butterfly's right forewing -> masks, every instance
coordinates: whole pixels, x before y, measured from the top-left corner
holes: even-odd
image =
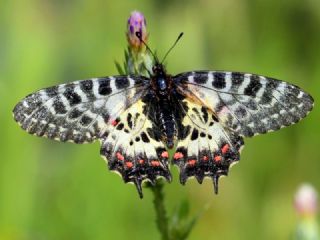
[[[306,116],[311,110],[313,106],[313,100],[311,96],[298,87],[288,83],[274,79],[254,74],[233,72],[217,71],[200,71],[196,72],[190,72],[179,74],[173,78],[180,92],[189,98],[207,107],[213,111],[220,122],[242,136],[248,137],[259,134],[280,129],[282,127],[291,125],[297,122]]]

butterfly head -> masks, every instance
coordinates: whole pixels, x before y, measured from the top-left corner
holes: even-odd
[[[163,76],[162,77],[166,75],[166,71],[164,65],[162,63],[156,62],[152,69],[154,75],[157,76],[161,76],[159,77]]]

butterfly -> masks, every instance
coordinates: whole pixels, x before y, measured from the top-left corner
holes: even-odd
[[[164,65],[156,59],[150,77],[135,75],[124,75],[95,78],[63,84],[43,89],[29,95],[20,101],[13,109],[14,120],[26,131],[37,136],[45,137],[63,142],[67,141],[79,144],[90,143],[99,140],[101,144],[100,154],[107,162],[109,169],[120,173],[125,183],[134,183],[142,199],[142,184],[145,180],[154,185],[158,178],[164,178],[170,182],[172,178],[169,167],[171,162],[180,169],[180,183],[185,184],[188,178],[195,177],[200,184],[206,176],[213,180],[215,193],[218,193],[218,181],[220,176],[227,175],[231,165],[239,161],[240,152],[244,145],[243,138],[274,131],[298,122],[313,109],[313,98],[294,84],[255,74],[225,71],[196,71],[186,72],[173,76],[167,73]],[[169,154],[170,149],[175,152]]]

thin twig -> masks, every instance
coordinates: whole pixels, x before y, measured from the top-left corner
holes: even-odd
[[[169,234],[168,221],[167,214],[164,203],[163,185],[164,184],[158,181],[155,186],[150,186],[152,193],[153,191],[154,198],[153,202],[156,213],[156,222],[158,229],[161,234],[162,240],[169,240]]]

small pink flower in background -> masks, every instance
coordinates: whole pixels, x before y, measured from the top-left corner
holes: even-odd
[[[318,195],[316,189],[310,184],[302,184],[298,189],[295,195],[294,200],[294,204],[297,211],[299,215],[298,223],[296,228],[295,239],[298,240],[319,240],[320,238],[318,225],[317,218],[317,210],[318,206],[317,205]]]
[[[317,192],[313,186],[309,184],[302,184],[298,189],[295,195],[295,207],[298,213],[302,215],[315,215],[317,211],[317,204],[318,196]]]
[[[147,42],[148,34],[147,35],[146,24],[146,20],[143,14],[137,11],[133,11],[130,16],[128,20],[127,33],[128,43],[129,41],[130,46],[136,49],[139,49],[145,46],[143,44],[138,37],[137,39],[136,32],[140,32],[142,37],[142,41]]]

